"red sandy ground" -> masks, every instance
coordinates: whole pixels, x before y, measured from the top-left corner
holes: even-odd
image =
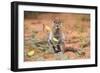
[[[80,46],[81,41],[80,40],[80,29],[83,29],[83,32],[81,32],[81,36],[84,37],[82,40],[86,40],[85,43],[86,44],[90,38],[89,39],[90,35],[90,24],[89,15],[87,14],[69,14],[71,13],[63,14],[57,14],[49,13],[46,13],[38,15],[38,18],[35,18],[31,16],[29,18],[25,18],[24,24],[25,26],[25,31],[24,29],[25,33],[25,40],[26,38],[30,38],[30,37],[32,34],[32,30],[35,30],[40,32],[36,34],[37,38],[42,39],[47,37],[47,32],[45,31],[43,31],[43,24],[48,25],[51,29],[52,27],[52,25],[54,17],[57,17],[61,19],[63,23],[63,25],[62,30],[65,35],[65,46],[67,47],[71,47],[75,49],[78,49],[82,48]],[[42,52],[38,49],[35,49],[35,53],[36,52],[32,57],[30,57],[26,55],[29,49],[31,49],[30,44],[28,45],[30,46],[26,46],[25,51],[25,61],[34,61],[36,58],[41,57],[46,60],[55,60],[56,56],[54,54],[50,53],[46,53]],[[91,45],[87,44],[88,45],[83,48],[84,54],[85,55],[83,55],[80,57],[79,57],[73,52],[69,51],[64,53],[65,56],[69,57],[69,59],[85,59],[90,58],[90,46]],[[38,56],[35,58],[33,57]],[[25,43],[27,43],[26,41]],[[80,27],[77,27],[78,26]]]

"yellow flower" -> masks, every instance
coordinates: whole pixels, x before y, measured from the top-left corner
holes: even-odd
[[[58,41],[57,39],[53,37],[53,41],[59,42]]]
[[[51,32],[52,31],[50,27],[46,25],[45,24],[45,29],[49,32]]]
[[[32,56],[35,54],[35,51],[33,50],[30,51],[26,54],[31,57]]]

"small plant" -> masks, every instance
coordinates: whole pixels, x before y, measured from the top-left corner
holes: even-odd
[[[46,51],[49,49],[48,44],[46,40],[41,40],[37,38],[36,37],[35,35],[39,32],[34,32],[33,30],[32,35],[32,47],[35,48],[41,49],[40,50],[45,52]]]

